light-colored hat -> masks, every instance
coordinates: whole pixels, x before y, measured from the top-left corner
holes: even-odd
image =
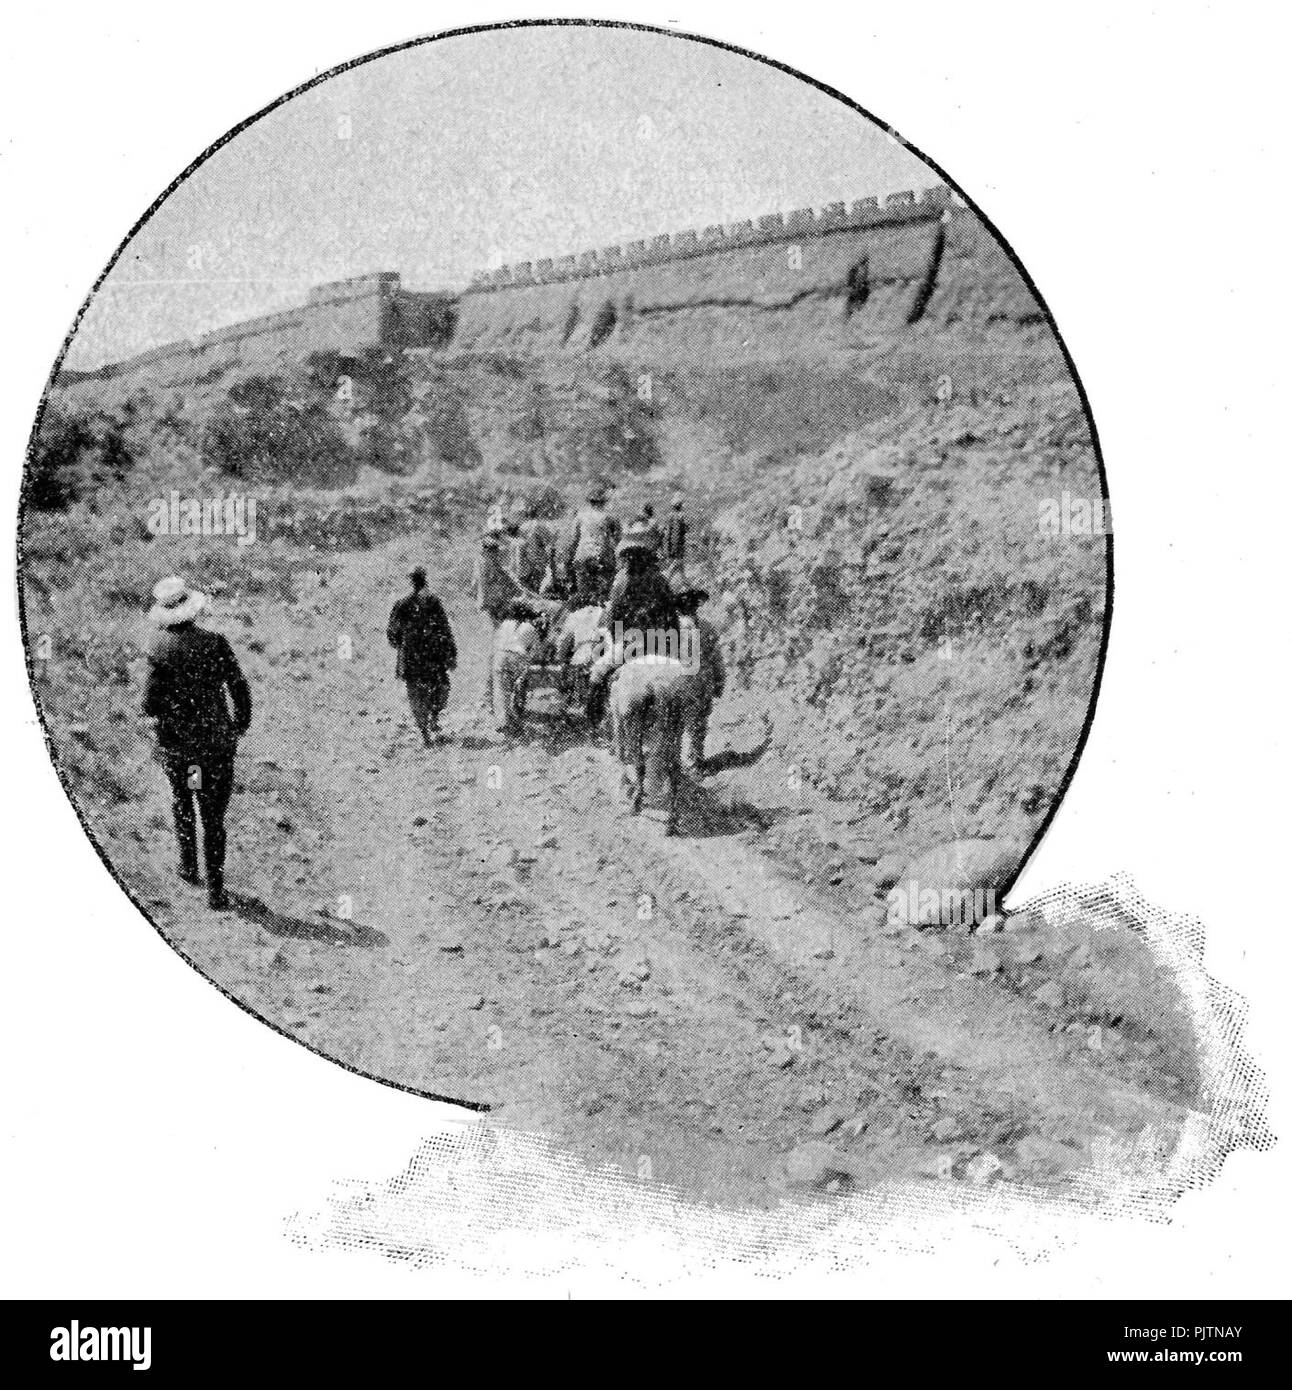
[[[654,527],[634,522],[627,528],[617,548],[617,554],[621,556],[632,550],[656,553],[658,546],[657,534]]]
[[[170,576],[159,581],[153,588],[154,607],[149,612],[149,619],[159,627],[168,628],[193,620],[209,604],[206,594],[189,587],[182,577]]]

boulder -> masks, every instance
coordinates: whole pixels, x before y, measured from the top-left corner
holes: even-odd
[[[830,1144],[820,1139],[811,1139],[800,1144],[785,1157],[784,1168],[786,1177],[791,1184],[804,1187],[819,1187],[833,1177],[851,1176],[851,1162],[846,1156],[842,1155]]]
[[[1044,983],[1033,993],[1033,999],[1045,1008],[1057,1009],[1063,1004],[1065,996],[1062,987],[1052,980]]]
[[[914,926],[972,928],[984,920],[997,915],[997,904],[1010,877],[1017,870],[1026,847],[1020,842],[1007,839],[961,839],[925,851],[909,861],[888,894],[889,919],[901,919]]]
[[[901,875],[906,862],[905,857],[898,854],[886,854],[878,860],[874,873],[874,881],[878,887],[885,888],[896,882]]]
[[[999,972],[1002,968],[1003,964],[1000,952],[985,942],[979,942],[976,946],[969,972],[976,976],[990,976]]]
[[[965,1166],[965,1176],[968,1181],[977,1186],[985,1186],[1002,1172],[1004,1165],[992,1152],[984,1151],[972,1158]]]
[[[1059,1175],[1079,1165],[1083,1156],[1078,1150],[1056,1142],[1046,1140],[1036,1135],[1027,1135],[1016,1142],[1015,1151],[1019,1164],[1034,1176],[1050,1177]]]
[[[812,1116],[809,1126],[809,1133],[816,1138],[823,1138],[839,1128],[845,1117],[836,1107],[830,1104],[826,1104]]]
[[[943,1116],[936,1121],[932,1127],[930,1132],[934,1140],[939,1143],[945,1143],[959,1138],[964,1131],[958,1118],[953,1116]]]

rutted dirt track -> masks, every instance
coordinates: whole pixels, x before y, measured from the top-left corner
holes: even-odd
[[[132,863],[114,846],[111,857],[171,941],[227,991],[323,1054],[403,1086],[487,1108],[492,1122],[546,1134],[586,1156],[718,1201],[772,1201],[788,1185],[839,1187],[926,1174],[1051,1181],[1084,1162],[1097,1135],[1174,1137],[1185,1111],[1178,1097],[1122,1039],[1097,1049],[1046,1010],[990,980],[952,971],[937,949],[890,936],[787,878],[761,846],[764,819],[723,790],[727,772],[690,795],[680,837],[665,838],[658,815],[629,816],[607,750],[555,721],[536,720],[526,738],[508,744],[478,717],[486,649],[485,628],[465,597],[441,584],[462,651],[447,717],[451,740],[428,751],[413,732],[384,635],[385,616],[412,562],[437,560],[408,538],[348,557],[290,608],[249,599],[215,619],[242,654],[257,697],[256,720],[240,756],[241,789],[230,814],[230,880],[239,912],[208,914],[201,895],[159,872],[173,857],[161,785]],[[710,748],[755,746],[759,731],[716,724]],[[807,792],[796,814],[815,814]]]

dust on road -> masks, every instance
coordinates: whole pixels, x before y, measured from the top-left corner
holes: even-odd
[[[792,808],[753,805],[750,790],[778,783],[774,755],[751,777],[737,768],[692,791],[679,838],[667,839],[657,816],[630,817],[607,751],[576,730],[538,719],[523,739],[506,742],[479,715],[488,633],[464,595],[440,583],[462,654],[446,719],[451,741],[426,750],[413,730],[383,635],[385,616],[412,562],[451,564],[406,538],[346,557],[317,585],[302,579],[291,608],[251,598],[227,626],[258,693],[256,722],[240,753],[242,790],[231,811],[230,882],[240,911],[219,916],[159,869],[172,854],[161,788],[137,857],[112,859],[171,942],[227,992],[313,1049],[384,1081],[476,1106],[494,1123],[545,1134],[584,1157],[713,1201],[768,1204],[790,1190],[836,1190],[911,1177],[1062,1182],[1101,1135],[1153,1134],[1169,1148],[1185,1113],[1131,1046],[1093,1050],[1027,999],[952,967],[913,932],[901,939],[789,877],[763,842],[777,816],[825,817],[829,809],[804,788]],[[714,743],[756,744],[758,731],[718,724]]]

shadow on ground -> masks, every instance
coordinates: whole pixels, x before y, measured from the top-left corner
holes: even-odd
[[[351,945],[373,948],[389,946],[389,940],[381,931],[355,923],[337,923],[293,917],[271,908],[259,899],[248,895],[231,893],[229,897],[234,910],[245,919],[279,937],[314,940],[333,945]]]

